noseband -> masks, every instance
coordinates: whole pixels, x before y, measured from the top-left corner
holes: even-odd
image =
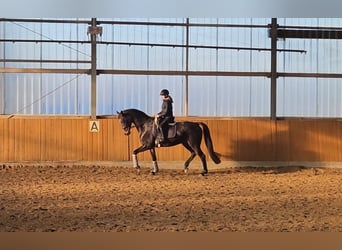
[[[129,135],[131,130],[131,129],[135,127],[133,123],[133,126],[132,124],[129,126],[123,127],[123,131],[124,130],[126,135]]]

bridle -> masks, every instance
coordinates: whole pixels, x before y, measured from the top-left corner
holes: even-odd
[[[124,131],[125,135],[129,135],[130,135],[130,133],[131,129],[135,127],[135,125],[131,123],[131,124],[132,125],[123,127],[123,129],[125,132]]]

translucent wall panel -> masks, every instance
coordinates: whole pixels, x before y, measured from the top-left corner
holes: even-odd
[[[53,60],[75,60],[90,61],[91,57],[90,44],[64,43],[41,43],[41,55],[42,59]],[[86,35],[87,33],[88,24],[77,24],[43,23],[41,29],[42,39],[47,40],[86,41],[90,41],[90,37]],[[71,63],[67,64],[57,63],[47,63],[42,65],[45,67],[64,68],[90,68],[90,64],[77,64]]]
[[[99,68],[110,69],[132,69],[143,70],[147,69],[147,55],[148,51],[147,47],[139,46],[117,45],[98,45],[98,58],[97,62]],[[148,31],[147,26],[137,25],[106,25],[102,25],[104,31],[101,40],[105,41],[120,42],[124,42],[147,43]]]
[[[98,45],[98,68],[112,69],[161,70],[183,70],[184,66],[184,49],[175,47],[143,46],[124,45],[117,44],[113,45]],[[103,24],[103,29],[105,32],[101,39],[105,41],[110,41],[118,43],[168,44],[180,45],[184,44],[185,35],[185,31],[183,27],[175,26],[168,26],[126,25],[109,25]],[[178,20],[168,19],[162,21],[175,22],[180,21]],[[139,19],[140,22],[145,20]],[[152,19],[156,22],[158,20]]]
[[[189,115],[203,116],[269,116],[270,112],[270,103],[269,80],[265,78],[235,77],[190,77],[189,82]]]
[[[89,114],[90,110],[90,101],[89,84],[90,80],[89,76],[81,75],[69,75],[60,74],[56,75],[46,74],[22,74],[5,74],[5,79],[3,87],[4,91],[4,112],[7,114]]]
[[[39,43],[17,42],[15,43],[5,43],[5,58],[10,59],[61,60],[90,60],[90,44],[60,43]],[[89,37],[87,35],[87,24],[74,24],[52,23],[33,23],[8,22],[3,23],[6,33],[5,35],[6,39],[37,40],[49,40],[47,41],[59,40],[76,41],[74,40],[89,41]],[[7,63],[6,67],[37,67],[41,66],[59,68],[84,68],[85,64],[70,64],[52,63],[41,65],[38,63]],[[85,66],[89,68],[89,65]]]
[[[290,49],[301,49],[306,50],[306,53],[283,53],[279,55],[278,60],[278,70],[282,72],[309,73],[342,73],[342,41],[340,40],[301,39],[287,39],[285,42],[281,42],[278,44],[283,45],[281,48]]]
[[[277,116],[314,117],[341,117],[341,103],[340,99],[342,86],[340,79],[301,78],[279,78],[277,90]],[[278,57],[278,71],[284,72],[307,73],[342,73],[342,41],[334,39],[329,40],[325,39],[287,39],[278,41],[278,47],[286,49],[302,49],[306,50],[306,54],[296,53],[281,53]],[[342,27],[342,19],[308,18],[306,19],[288,18],[286,19],[277,19],[280,25],[304,26],[323,27]]]
[[[330,79],[300,78],[287,78],[289,79],[280,78],[278,81],[277,107],[278,111],[278,116],[284,116],[315,117],[342,117],[342,103],[341,99],[342,93],[342,87],[340,79]]]
[[[317,79],[317,90],[318,94],[317,101],[318,105],[317,106],[317,117],[342,117],[342,88],[341,79]]]
[[[327,40],[329,39],[286,39],[278,41],[278,47],[285,49],[297,49],[306,50],[306,53],[283,53],[278,56],[278,70],[288,72],[321,73],[342,73],[342,41],[335,39]],[[304,19],[290,18],[286,19],[278,19],[280,25],[302,26],[313,27],[342,27],[342,19],[309,18]]]
[[[306,78],[289,78],[285,79],[279,77],[277,87],[277,116],[291,116],[312,117],[316,116],[317,112],[317,83],[316,79]]]
[[[41,56],[41,43],[4,43],[4,57],[7,59],[32,59],[39,60]],[[24,23],[26,24],[19,23],[5,22],[4,25],[5,34],[6,39],[21,39],[38,40],[42,39],[40,33],[41,28],[41,24],[37,23]],[[38,64],[30,63],[19,63],[20,67],[32,67],[39,66]],[[18,63],[6,63],[5,67],[18,67]]]
[[[1,74],[0,79],[0,109],[2,113],[46,114],[90,114],[90,75],[50,74]],[[190,76],[189,81],[189,115],[210,116],[270,116],[270,79],[261,77],[226,77]],[[131,108],[138,108],[150,114],[154,114],[159,111],[161,103],[159,93],[162,88],[168,88],[175,100],[175,115],[185,115],[185,76],[113,75],[99,75],[97,87],[97,114],[115,114],[116,110]],[[338,79],[279,78],[277,89],[277,116],[314,117],[341,117],[341,83]],[[97,44],[97,69],[161,70],[184,71],[186,52],[185,48],[150,46],[109,45]],[[342,40],[299,39],[278,40],[278,49],[306,50],[308,53],[278,52],[277,68],[279,72],[320,73],[342,73]],[[189,53],[189,69],[193,71],[254,72],[270,72],[271,64],[271,53],[267,51],[227,49],[214,49],[190,48]],[[189,44],[249,48],[270,48],[270,40],[267,28],[217,27],[191,27]],[[179,26],[101,24],[103,33],[99,40],[117,42],[186,45],[186,28]],[[90,44],[58,43],[18,43],[0,43],[0,58],[12,59],[59,60],[91,60]],[[0,24],[0,35],[1,39],[73,40],[90,41],[87,31],[88,24],[35,23],[4,22]],[[342,18],[278,18],[278,25],[338,27],[342,27]],[[267,25],[272,21],[268,18],[191,18],[190,23],[261,25]],[[67,68],[65,69],[79,68],[90,69],[90,64],[52,63],[8,63],[1,63],[1,67]],[[160,19],[136,18],[138,19],[111,19],[109,20],[129,21],[185,23],[184,18]]]
[[[2,101],[2,112],[8,114],[89,114],[90,110],[90,77],[86,75],[58,74],[29,74],[21,73],[19,74],[2,74],[2,81],[3,96]],[[38,43],[17,42],[15,43],[1,43],[1,58],[9,59],[48,60],[90,60],[90,44],[62,43]],[[11,39],[46,40],[75,40],[88,41],[87,28],[86,24],[37,23],[3,22],[0,31],[1,38]],[[9,68],[62,68],[66,69],[79,68],[90,68],[90,64],[56,63],[49,63],[7,62],[2,65]]]
[[[5,76],[5,80],[4,91],[5,89],[4,103],[5,113],[11,114],[22,113],[27,113],[31,114],[36,113],[40,113],[40,104],[34,101],[38,100],[41,92],[41,80],[39,75],[35,74],[30,75],[26,74],[8,74]],[[20,91],[17,90],[20,89]]]
[[[98,108],[97,110],[98,114],[116,114],[116,112],[124,109],[133,108],[139,109],[150,115],[154,115],[160,111],[162,102],[159,94],[160,94],[161,89],[167,88],[170,92],[170,94],[174,100],[174,114],[179,116],[184,114],[184,94],[185,88],[184,77],[180,76],[145,76],[123,75],[102,75],[98,77]]]

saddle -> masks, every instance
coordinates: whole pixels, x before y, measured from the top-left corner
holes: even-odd
[[[176,137],[176,131],[177,133],[176,128],[176,122],[172,122],[174,123],[169,123],[168,126],[168,139],[171,139]]]
[[[156,139],[155,142],[158,147],[160,147],[160,136],[162,135],[162,131],[161,126],[160,128],[158,124],[153,125],[154,131],[153,133]],[[176,122],[173,122],[168,124],[168,139],[172,139],[176,137],[176,131],[177,133],[176,126]]]

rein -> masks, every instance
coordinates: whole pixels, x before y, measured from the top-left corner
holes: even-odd
[[[135,128],[135,125],[133,124],[130,125],[132,126],[128,126],[122,129],[128,129],[129,128],[130,129]]]

